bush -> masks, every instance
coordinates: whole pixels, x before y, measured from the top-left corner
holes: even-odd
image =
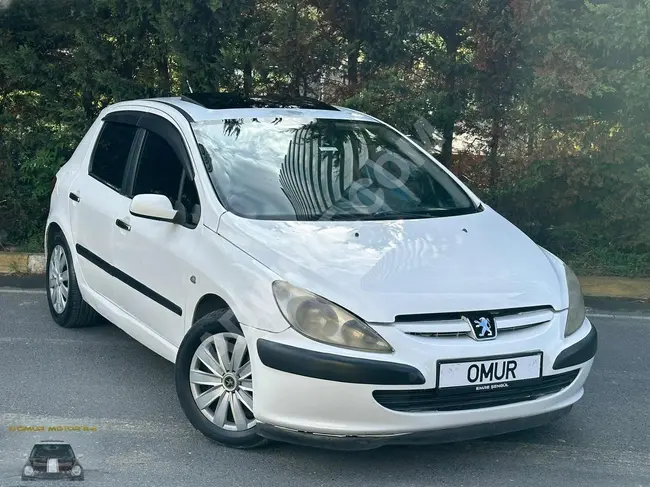
[[[34,242],[42,242],[45,222],[48,214],[50,194],[54,175],[72,153],[83,133],[78,119],[73,119],[73,123],[54,122],[36,114],[40,109],[45,109],[37,98],[29,103],[23,103],[20,112],[13,111],[16,105],[9,104],[9,109],[4,115],[5,119],[10,117],[11,121],[0,126],[0,135],[2,139],[0,146],[0,233],[6,233],[3,244],[23,246],[30,241],[30,247],[34,247]],[[25,106],[31,108],[25,111]]]
[[[568,262],[580,273],[639,277],[650,276],[650,229],[647,217],[650,213],[650,180],[647,167],[640,167],[635,180],[624,184],[614,162],[595,161],[585,157],[560,160],[510,161],[501,174],[502,178],[495,187],[490,187],[484,161],[472,155],[459,155],[455,170],[471,180],[468,184],[495,209],[524,231],[531,239]]]

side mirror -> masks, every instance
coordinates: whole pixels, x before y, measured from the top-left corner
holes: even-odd
[[[76,455],[76,458],[79,459],[83,458],[84,456],[84,454],[79,454],[81,455]]]
[[[159,221],[170,222],[175,222],[178,214],[177,210],[175,210],[167,197],[163,195],[153,194],[141,194],[135,196],[132,200],[130,207],[130,213],[135,216]]]

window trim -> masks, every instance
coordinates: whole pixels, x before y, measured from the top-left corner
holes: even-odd
[[[138,127],[130,155],[128,165],[125,170],[123,185],[124,190],[123,195],[129,199],[133,199],[133,190],[137,169],[139,165],[139,161],[146,138],[146,130]]]
[[[107,121],[105,117],[102,121],[102,126],[94,142],[93,148],[88,166],[88,176],[122,195],[125,195],[125,185],[131,161],[134,155],[134,151],[138,137],[139,131],[136,129],[127,157],[126,163],[122,175],[122,179],[120,187],[118,187],[107,181],[101,178],[92,172],[96,153],[100,140],[106,128],[109,124],[118,125],[131,125],[116,121]]]
[[[148,112],[133,110],[122,110],[109,113],[102,120],[106,122],[116,122],[134,126],[148,130],[155,133],[167,141],[174,151],[187,172],[191,180],[195,180],[195,172],[190,158],[189,151],[181,132],[172,122],[159,115]]]
[[[125,189],[124,195],[131,200],[134,196],[133,192],[134,190],[135,182],[143,153],[148,132],[154,133],[169,143],[168,139],[164,136],[155,131],[140,127],[133,141],[137,139],[139,143],[132,146],[133,154],[130,154],[128,166],[125,172],[125,176],[129,178],[125,180],[123,185]],[[177,193],[177,201],[178,195],[182,193],[183,186],[189,175],[189,182],[194,185],[197,195],[199,207],[204,208],[201,202],[201,198],[196,181],[188,173],[182,161],[181,162],[182,170]],[[186,222],[178,222],[177,224],[189,229],[194,229],[198,227],[199,223],[193,225]]]

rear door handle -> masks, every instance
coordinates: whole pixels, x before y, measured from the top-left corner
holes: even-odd
[[[77,202],[81,201],[80,200],[80,196],[78,194],[71,192],[69,194],[69,198],[74,201]]]
[[[129,231],[130,231],[131,227],[131,226],[122,220],[121,219],[117,219],[115,223],[118,227],[124,230]]]

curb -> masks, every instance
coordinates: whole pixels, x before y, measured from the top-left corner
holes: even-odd
[[[584,276],[579,278],[585,298],[606,298],[650,301],[650,278],[641,278],[635,279],[614,277]],[[43,253],[0,252],[0,287],[7,286],[24,287],[20,282],[37,282],[33,279],[25,279],[25,277],[37,276],[45,274],[46,259]],[[8,282],[14,282],[17,284],[5,284]]]
[[[46,259],[44,253],[29,253],[7,252],[0,252],[0,275],[13,275],[36,274],[44,274],[45,272]]]

